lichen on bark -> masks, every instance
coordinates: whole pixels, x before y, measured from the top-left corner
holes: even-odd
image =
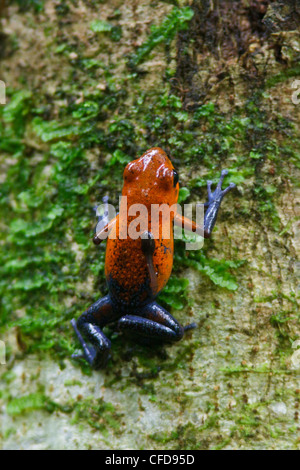
[[[26,0],[26,6],[17,0],[2,12],[0,79],[7,84],[8,103],[0,108],[0,144],[1,282],[0,338],[7,344],[7,365],[0,365],[0,440],[3,448],[204,449],[299,449],[299,364],[293,360],[300,335],[298,303],[299,251],[299,106],[292,101],[293,84],[300,76],[299,62],[300,44],[297,4],[291,0],[283,11],[282,1],[136,1]],[[122,185],[122,172],[126,163],[152,146],[161,146],[171,155],[179,171],[183,202],[206,201],[206,179],[217,181],[221,168],[230,168],[228,179],[238,185],[223,205],[213,239],[205,242],[202,252],[186,252],[184,242],[177,241],[173,275],[160,300],[183,324],[196,321],[199,327],[175,345],[153,349],[142,347],[116,333],[113,327],[106,330],[111,339],[113,356],[106,370],[94,373],[83,363],[72,362],[70,356],[78,347],[68,322],[106,292],[104,276],[104,247],[95,249],[90,241],[95,223],[93,208],[106,193],[116,204]]]

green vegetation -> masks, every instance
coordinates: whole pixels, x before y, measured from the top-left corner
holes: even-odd
[[[213,104],[205,104],[190,112],[182,111],[182,102],[166,86],[162,94],[137,99],[130,109],[122,105],[126,93],[115,90],[112,73],[105,72],[110,78],[108,89],[96,91],[79,104],[70,104],[60,110],[60,120],[44,118],[46,104],[41,96],[36,97],[31,91],[9,91],[10,103],[1,109],[1,149],[11,160],[5,180],[1,185],[1,210],[5,228],[2,237],[5,248],[1,254],[2,326],[19,326],[26,352],[49,350],[58,358],[68,357],[73,349],[73,342],[70,335],[69,320],[105,292],[103,268],[104,264],[104,248],[95,251],[91,244],[94,214],[92,207],[109,190],[116,200],[122,184],[122,171],[127,162],[155,142],[159,142],[162,147],[172,149],[172,157],[184,168],[188,166],[202,168],[205,175],[185,182],[187,187],[181,190],[181,201],[199,193],[204,201],[206,179],[218,180],[221,163],[227,157],[230,174],[226,179],[241,185],[252,185],[252,195],[255,208],[250,209],[247,200],[241,200],[235,217],[248,217],[254,209],[266,226],[272,226],[277,232],[280,228],[275,202],[276,192],[280,190],[276,184],[264,183],[265,178],[261,172],[263,163],[269,160],[275,170],[284,176],[286,169],[279,155],[279,146],[270,134],[276,123],[268,121],[267,115],[259,109],[264,96],[260,94],[246,104],[245,110],[228,117],[219,113]],[[239,285],[232,272],[241,266],[246,260],[219,260],[205,254],[207,250],[190,252],[186,257],[183,242],[177,242],[175,258],[175,273],[160,298],[168,306],[181,310],[187,303],[188,281],[177,278],[177,272],[184,267],[191,267],[210,279],[217,286],[235,291]],[[85,153],[97,148],[111,156],[107,163],[101,165],[101,170],[92,170]],[[91,296],[80,286],[84,279],[92,275],[97,276],[97,288]],[[296,155],[290,147],[281,147],[280,151],[291,164],[297,164]],[[66,296],[78,299],[67,308],[63,301]],[[140,80],[132,75],[129,86],[138,85]],[[14,312],[24,308],[26,314],[17,319]],[[282,125],[291,132],[293,128],[290,123],[281,121]],[[145,133],[137,134],[136,119]],[[113,115],[116,108],[123,109],[123,114]],[[203,134],[201,129],[204,125],[207,131]],[[34,157],[38,147],[39,157]]]
[[[42,11],[43,11],[44,5],[45,0],[13,0],[19,7],[21,11],[28,11],[26,10],[31,9],[35,12],[38,13]]]
[[[23,396],[19,398],[14,398],[9,401],[7,407],[7,413],[14,417],[28,413],[37,410],[43,410],[49,413],[53,413],[55,411],[70,414],[72,424],[80,423],[83,421],[89,424],[92,429],[100,431],[104,436],[108,436],[108,429],[110,428],[116,431],[120,428],[120,413],[117,413],[113,405],[109,403],[105,403],[102,399],[97,400],[93,397],[89,397],[81,398],[75,401],[70,402],[65,405],[58,404],[54,402],[42,393],[37,392],[29,395]]]
[[[58,77],[52,96],[31,84],[25,92],[24,77],[20,72],[19,86],[7,90],[9,103],[0,109],[0,144],[1,158],[0,209],[1,222],[0,241],[0,335],[14,334],[18,344],[18,353],[7,350],[9,366],[33,353],[41,358],[49,357],[64,367],[77,345],[69,323],[107,291],[104,275],[105,246],[94,247],[91,240],[96,222],[94,208],[107,193],[115,206],[122,187],[122,175],[125,164],[152,146],[161,146],[169,153],[180,173],[180,202],[206,201],[206,180],[217,183],[222,167],[230,169],[223,186],[233,180],[238,186],[229,196],[220,213],[220,226],[227,219],[226,228],[238,225],[252,233],[265,235],[270,245],[283,246],[290,257],[288,242],[294,217],[283,227],[280,216],[281,196],[290,185],[296,185],[299,166],[299,133],[292,119],[270,111],[267,90],[297,73],[295,67],[268,78],[263,86],[251,89],[243,107],[234,107],[226,113],[214,102],[200,102],[191,107],[185,106],[181,91],[175,86],[178,70],[169,61],[161,72],[160,82],[145,91],[145,72],[140,65],[164,48],[167,52],[182,31],[186,32],[194,13],[190,7],[180,8],[176,6],[157,25],[149,26],[147,38],[121,60],[108,52],[109,60],[103,60],[102,45],[116,46],[124,34],[119,19],[122,14],[118,11],[106,20],[96,19],[87,23],[95,50],[54,34],[46,54],[61,62],[64,75]],[[267,256],[253,260],[245,259],[245,247],[240,253],[238,241],[231,244],[231,232],[224,232],[224,252],[207,239],[201,251],[186,251],[184,241],[176,240],[173,274],[159,301],[186,324],[196,320],[200,326],[175,348],[151,348],[125,340],[109,327],[105,332],[113,343],[113,356],[104,375],[105,387],[123,392],[133,387],[157,409],[169,412],[172,402],[183,418],[194,396],[205,417],[196,424],[188,419],[169,432],[162,431],[150,435],[150,441],[159,446],[182,449],[224,448],[237,440],[276,439],[283,431],[279,429],[285,418],[265,422],[266,409],[275,397],[250,404],[240,394],[240,388],[231,391],[231,380],[246,388],[253,378],[260,377],[263,390],[268,390],[270,381],[294,378],[295,372],[288,367],[299,321],[297,298],[294,293],[286,293],[280,272],[281,260],[276,260],[277,272],[271,271]],[[9,369],[2,377],[0,399],[7,404],[7,412],[14,420],[37,410],[69,414],[72,423],[80,427],[86,425],[108,437],[108,432],[121,433],[121,413],[113,405],[89,396],[67,401],[62,405],[49,398],[43,391],[12,397],[8,390],[17,378]],[[244,296],[253,296],[250,325],[236,327],[240,320],[235,311],[229,313],[225,333],[214,329],[214,320],[224,315],[221,297],[230,303],[234,296],[240,296],[240,306]],[[263,342],[269,345],[268,361],[255,363],[256,352],[241,351],[254,362],[242,362],[234,347],[234,338],[239,335],[254,341],[263,330]],[[214,353],[214,379],[229,389],[218,399],[218,388],[207,404],[201,394],[209,361],[206,357],[208,343]],[[276,284],[276,292],[254,299],[253,277],[259,283],[257,273]],[[17,4],[37,13],[42,12],[44,1],[28,0]],[[70,9],[73,2],[62,1],[55,6],[58,22]],[[207,294],[203,311],[192,312],[195,296]],[[84,383],[85,375],[81,380],[65,381],[66,388]],[[285,388],[285,396],[297,402],[296,392]],[[184,382],[186,378],[187,389],[178,397],[178,385]],[[83,360],[80,365],[84,374],[93,374]],[[203,367],[195,375],[194,360]],[[226,432],[221,429],[224,420],[229,422]],[[124,375],[120,372],[125,363],[128,369]],[[291,425],[289,433],[294,436],[297,432]],[[12,427],[5,435],[15,434]],[[99,2],[90,1],[96,9]],[[237,402],[231,407],[231,397]]]
[[[169,44],[177,32],[188,28],[188,25],[194,14],[193,10],[188,7],[180,8],[174,7],[170,13],[160,25],[151,27],[151,32],[147,39],[130,58],[129,65],[133,67],[139,65],[150,53],[156,46],[164,42]]]
[[[69,355],[72,349],[69,330],[69,320],[99,296],[101,292],[86,296],[78,286],[91,273],[99,276],[104,294],[103,248],[95,252],[91,245],[93,222],[93,200],[96,193],[98,202],[108,189],[114,189],[116,198],[121,188],[122,181],[121,177],[124,166],[141,149],[151,145],[136,135],[134,123],[136,109],[126,111],[126,116],[117,119],[107,127],[99,128],[98,123],[108,98],[114,96],[113,90],[109,90],[79,105],[69,107],[62,111],[65,119],[45,121],[41,116],[43,106],[36,107],[34,98],[30,92],[13,92],[11,102],[2,110],[1,143],[2,151],[12,156],[13,164],[7,169],[7,179],[1,186],[1,205],[8,235],[3,234],[3,241],[9,249],[3,251],[1,271],[4,275],[0,286],[3,297],[2,324],[19,326],[28,352],[35,350],[50,350],[61,358]],[[219,139],[220,150],[215,155],[210,143],[211,137],[208,132],[198,145],[193,142],[193,148],[198,154],[198,162],[207,168],[207,177],[213,177],[215,162],[223,156],[229,141],[234,145],[231,135],[237,131],[238,124],[244,133],[247,120],[240,121],[236,118],[225,126],[223,117],[207,106],[198,109],[191,116],[191,124],[184,129],[177,111],[182,105],[173,94],[155,97],[149,111],[141,103],[139,111],[144,126],[151,134],[148,139],[162,141],[161,126],[156,127],[155,116],[163,116],[166,140],[161,144],[167,146],[172,138],[177,139],[174,149],[175,159],[186,145],[182,165],[193,165],[196,156],[188,144],[190,133],[196,135],[195,124],[200,119],[210,126],[215,138]],[[183,242],[178,242],[175,259],[175,268],[192,267],[210,278],[215,284],[230,290],[237,290],[237,282],[231,271],[241,265],[242,261],[212,259],[201,252],[192,252],[186,258]],[[161,296],[166,305],[179,309],[184,307],[189,282],[174,276]],[[105,152],[111,153],[111,159],[96,172],[91,169],[84,153],[100,145]],[[245,166],[246,155],[232,169],[232,179],[240,183],[251,172],[251,165]],[[183,197],[188,197],[193,188],[202,188],[206,183],[204,178],[191,181]],[[37,162],[31,163],[34,153],[31,142],[35,146],[47,144]],[[66,308],[62,301],[65,296],[77,296],[78,303]],[[21,308],[26,308],[26,315],[16,321],[13,312]],[[122,99],[121,95],[117,96],[116,106]],[[173,293],[181,294],[175,301]]]

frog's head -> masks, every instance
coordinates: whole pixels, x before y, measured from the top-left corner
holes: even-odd
[[[152,204],[165,204],[172,205],[177,203],[179,190],[178,175],[166,153],[160,148],[156,147],[148,150],[139,158],[129,163],[124,170],[124,183],[122,195],[128,197],[128,202],[132,203],[138,203],[147,205]]]

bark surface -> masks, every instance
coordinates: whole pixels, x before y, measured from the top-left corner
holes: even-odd
[[[1,13],[0,54],[0,77],[7,85],[7,105],[0,105],[0,223],[1,227],[0,338],[6,345],[6,365],[0,365],[0,443],[4,449],[85,449],[299,449],[300,337],[298,300],[299,264],[299,223],[300,11],[298,1],[220,0],[167,1],[25,0],[13,2]],[[182,342],[161,348],[147,348],[123,337],[112,328],[106,331],[112,342],[112,358],[106,370],[92,373],[85,364],[69,360],[78,345],[68,322],[106,292],[104,276],[104,247],[94,248],[91,239],[96,220],[92,209],[107,194],[116,205],[122,184],[122,172],[126,163],[152,146],[160,146],[171,155],[180,174],[181,202],[206,201],[206,179],[217,181],[222,168],[230,169],[226,182],[234,181],[238,186],[224,201],[212,240],[205,241],[202,251],[186,251],[184,241],[177,241],[173,275],[159,301],[183,324],[198,322],[198,329],[188,332]]]

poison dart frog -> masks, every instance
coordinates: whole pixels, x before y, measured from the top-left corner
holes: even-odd
[[[123,176],[124,181],[122,196],[127,196],[127,208],[135,204],[143,204],[147,209],[147,229],[136,239],[131,238],[126,231],[121,234],[134,218],[126,213],[121,217],[122,211],[95,234],[93,241],[97,245],[103,240],[103,232],[109,234],[113,229],[115,237],[108,237],[107,242],[105,265],[105,274],[108,286],[108,294],[91,305],[80,317],[77,322],[73,319],[71,323],[82,346],[85,359],[93,368],[98,369],[105,366],[110,356],[111,343],[102,330],[105,325],[116,321],[119,331],[133,334],[146,343],[153,342],[174,342],[180,340],[188,329],[194,328],[196,323],[184,327],[165,309],[158,304],[155,299],[167,283],[172,271],[173,261],[173,224],[194,232],[201,233],[204,238],[210,237],[215,224],[219,208],[224,195],[235,186],[232,182],[226,189],[222,190],[222,182],[228,171],[223,169],[218,185],[213,193],[211,189],[212,181],[207,181],[208,200],[204,217],[204,228],[182,216],[174,210],[166,221],[160,216],[158,233],[153,237],[153,222],[151,218],[151,204],[166,204],[170,206],[177,203],[179,192],[179,177],[166,153],[161,148],[150,148],[139,158],[127,164]],[[163,238],[163,224],[170,224],[169,237]]]

